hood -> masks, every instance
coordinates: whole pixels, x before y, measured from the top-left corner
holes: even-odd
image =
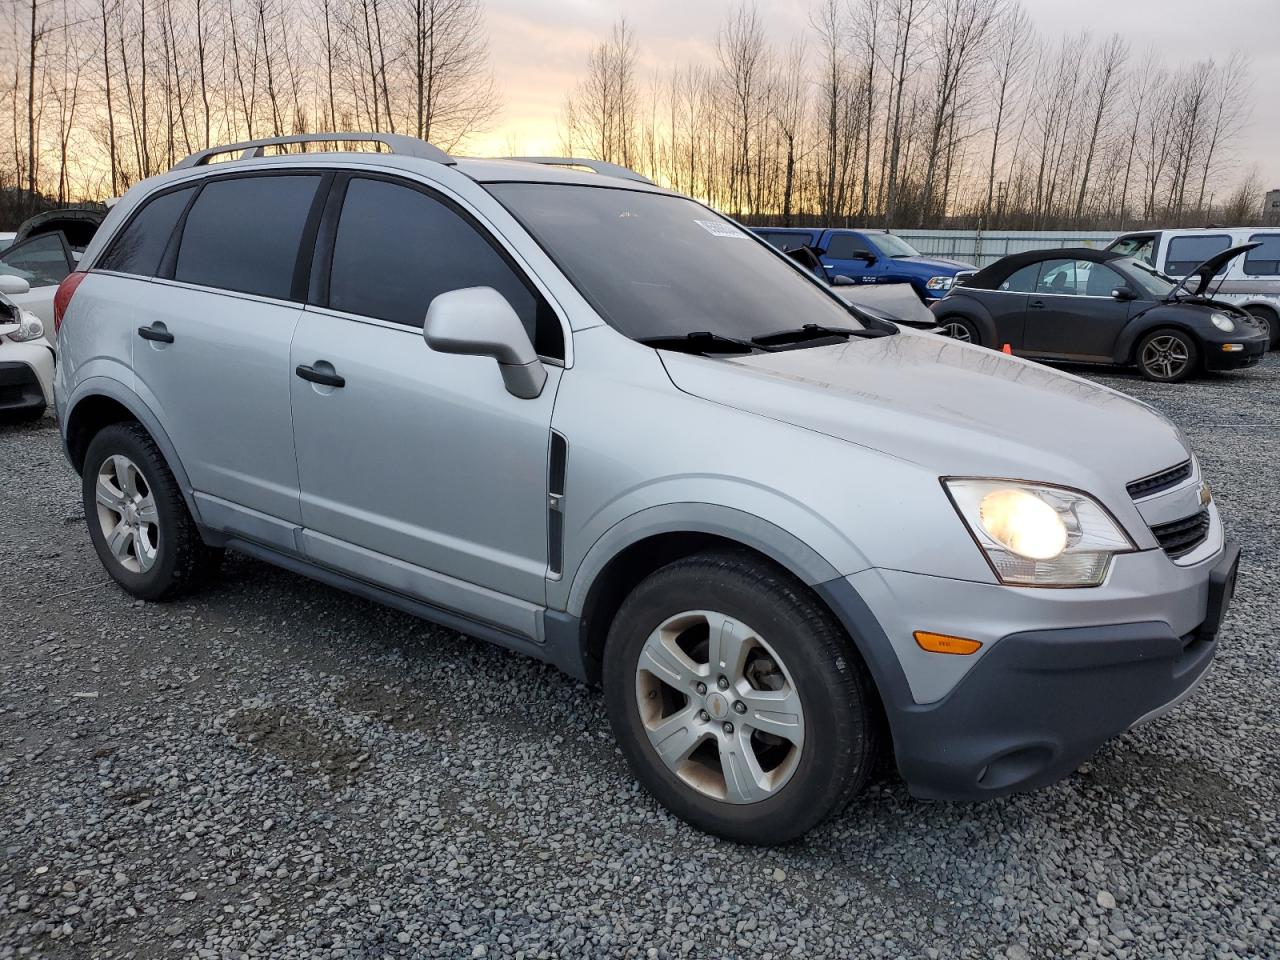
[[[929,269],[952,272],[974,271],[978,269],[975,265],[949,259],[921,256],[891,258],[896,262],[917,265],[923,269]]]
[[[1255,241],[1228,248],[1202,262],[1185,277],[1166,298],[1172,300],[1183,287],[1194,297],[1203,297],[1216,273],[1236,257],[1262,245],[1260,241]],[[1191,285],[1194,277],[1195,283]]]
[[[1178,429],[1148,406],[1108,388],[1008,355],[929,334],[904,331],[890,337],[850,340],[843,344],[729,358],[661,352],[675,386],[695,396],[832,436],[926,468],[940,475],[988,476],[1049,482],[1101,492],[1176,465],[1190,456]]]

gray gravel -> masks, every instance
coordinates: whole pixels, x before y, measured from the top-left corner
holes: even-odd
[[[1121,374],[1103,378],[1169,411],[1198,449],[1246,563],[1217,664],[1198,696],[1163,719],[1116,740],[1061,785],[982,806],[915,802],[889,774],[838,818],[787,849],[746,849],[706,837],[672,818],[637,788],[614,747],[599,693],[538,664],[248,560],[231,557],[218,584],[173,606],[135,603],[107,581],[88,543],[75,478],[62,459],[52,421],[0,432],[0,957],[1007,957],[1280,957],[1276,817],[1280,804],[1276,659],[1280,357],[1249,372],[1160,388]]]

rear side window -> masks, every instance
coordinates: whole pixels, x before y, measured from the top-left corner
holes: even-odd
[[[1232,244],[1228,235],[1193,235],[1175,237],[1170,240],[1167,253],[1164,272],[1178,278],[1188,274],[1204,261],[1228,248]],[[1221,274],[1226,268],[1225,264],[1217,273]]]
[[[431,301],[441,293],[480,285],[494,288],[505,297],[522,320],[540,355],[563,358],[562,335],[558,320],[546,304],[475,226],[449,205],[409,186],[373,179],[353,178],[348,185],[334,245],[328,303],[333,310],[373,317],[421,329]]]
[[[1243,270],[1245,274],[1252,276],[1271,276],[1280,275],[1280,233],[1259,234],[1250,237],[1250,242],[1260,242],[1261,246],[1249,251],[1244,258]]]
[[[116,238],[97,266],[101,269],[148,277],[156,274],[177,222],[195,190],[195,185],[160,195],[146,202]]]
[[[316,174],[233,178],[207,181],[189,212],[179,248],[174,280],[281,299],[289,299],[299,247],[320,177]]]
[[[858,236],[846,234],[832,236],[827,252],[829,258],[837,260],[845,260],[854,259],[863,254],[871,253],[869,246]]]
[[[811,237],[806,235],[779,233],[767,233],[762,236],[773,246],[783,252],[789,252],[800,248],[811,243]]]

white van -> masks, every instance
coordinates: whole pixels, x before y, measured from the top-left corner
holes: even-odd
[[[1137,232],[1121,235],[1106,248],[1145,261],[1170,276],[1180,279],[1205,260],[1233,246],[1254,242],[1261,245],[1228,263],[1213,285],[1221,283],[1213,297],[1239,305],[1268,326],[1273,349],[1280,344],[1280,227],[1209,227]]]

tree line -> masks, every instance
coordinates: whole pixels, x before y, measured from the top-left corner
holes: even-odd
[[[756,6],[743,2],[728,12],[715,37],[713,58],[646,68],[642,41],[625,17],[589,52],[580,81],[566,96],[558,130],[565,153],[620,163],[744,218],[785,224],[854,223],[902,227],[982,224],[985,228],[1121,228],[1141,224],[1250,219],[1260,197],[1256,175],[1241,178],[1235,148],[1250,107],[1248,63],[1239,57],[1173,64],[1156,49],[1137,54],[1121,36],[1041,37],[1018,0],[815,0],[805,36],[783,43],[772,38]],[[0,166],[0,220],[12,220],[20,208],[113,196],[196,150],[217,143],[307,131],[368,129],[413,134],[455,151],[500,121],[501,101],[492,74],[482,0],[11,0],[0,50],[0,117],[9,161]]]

